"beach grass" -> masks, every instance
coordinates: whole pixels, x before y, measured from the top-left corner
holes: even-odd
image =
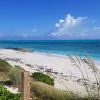
[[[89,100],[96,99],[94,100],[99,100],[100,98],[100,73],[99,75],[100,71],[96,66],[92,58],[87,55],[85,56],[87,61],[87,62],[82,59],[83,58],[78,56],[77,58],[77,56],[73,57],[69,55],[69,58],[71,62],[73,65],[73,67],[77,67],[79,70],[82,76],[82,78],[81,78],[83,81],[83,83],[88,95],[87,97]],[[87,69],[91,69],[92,73],[93,74],[94,74],[95,79],[95,84],[96,84],[94,88],[92,88],[94,84],[94,83],[91,83],[90,80],[86,66],[87,67],[89,68]],[[85,73],[82,69],[83,66],[85,70]]]
[[[8,78],[8,74],[9,72],[12,68],[12,66],[6,61],[2,59],[0,59],[0,80],[7,80]]]
[[[42,82],[36,81],[32,81],[31,84],[31,97],[35,99],[31,99],[33,100],[37,99],[35,100],[72,100],[77,99],[77,100],[80,98],[78,96],[70,92],[57,89],[50,85],[46,84]]]
[[[84,97],[80,97],[80,96],[75,94],[72,92],[60,90],[56,88],[53,87],[53,86],[46,84],[42,82],[36,81],[32,81],[31,84],[31,96],[32,100],[100,100],[99,98],[93,97],[87,97],[89,96]]]

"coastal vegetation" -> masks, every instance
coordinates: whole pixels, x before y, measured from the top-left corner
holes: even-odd
[[[9,63],[2,59],[0,59],[0,72],[6,72],[10,71],[11,67],[12,67]]]
[[[9,78],[9,83],[16,87],[19,87],[21,84],[21,68],[19,66],[15,65],[10,71],[8,74]]]
[[[15,76],[15,75],[17,72],[18,71],[20,70],[14,70],[16,69],[14,66],[14,68],[6,61],[2,59],[0,59],[0,100],[21,100],[21,98],[20,94],[16,94],[12,93],[3,86],[7,86],[5,85],[10,86],[12,85],[13,87],[13,84],[17,84],[15,85],[19,84],[16,82],[20,80],[18,78],[20,74],[19,73]],[[13,71],[13,75],[12,73]],[[19,80],[16,80],[17,79]]]
[[[19,66],[15,65],[14,67],[12,66],[6,61],[2,59],[0,59],[0,82],[6,84],[13,85],[14,86],[18,86],[21,82],[21,68]]]
[[[82,78],[79,80],[82,80],[82,83],[83,85],[86,89],[88,96],[87,98],[90,100],[95,100],[93,99],[98,100],[100,99],[100,71],[96,66],[93,60],[90,56],[87,55],[89,54],[85,54],[85,58],[87,59],[82,59],[82,58],[78,56],[77,58],[77,56],[73,57],[69,55],[69,58],[73,66],[73,67],[77,67],[81,74]],[[92,83],[88,73],[88,70],[89,68],[94,75],[94,80],[93,78],[94,82],[93,81]],[[85,70],[82,69],[83,66]]]
[[[71,92],[67,91],[60,90],[55,88],[52,86],[42,82],[37,81],[33,81],[31,84],[31,97],[35,99],[31,99],[34,100],[81,100],[78,98],[80,97]]]
[[[8,74],[12,68],[12,66],[6,61],[2,59],[0,59],[0,80],[7,80],[8,78]]]
[[[43,82],[45,83],[53,86],[54,84],[54,79],[52,79],[49,75],[41,73],[42,72],[34,72],[36,73],[32,73],[33,80],[34,79],[38,81]]]
[[[3,85],[0,85],[0,100],[21,100],[21,98],[20,94],[16,94],[12,93],[6,89]]]

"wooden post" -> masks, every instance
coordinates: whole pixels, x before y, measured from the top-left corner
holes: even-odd
[[[22,92],[22,100],[29,100],[30,96],[30,76],[28,72],[24,71],[21,73],[21,77],[22,85],[21,84]]]

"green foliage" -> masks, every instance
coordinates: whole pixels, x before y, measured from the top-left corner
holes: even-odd
[[[14,94],[9,91],[2,85],[0,85],[0,100],[21,100],[21,98],[20,94]]]
[[[21,81],[21,70],[19,66],[15,66],[15,67],[11,69],[8,75],[9,75],[9,80],[12,85],[16,86],[20,85]]]
[[[9,71],[12,67],[9,63],[2,59],[0,59],[0,72],[5,72]]]
[[[47,75],[40,72],[34,72],[36,73],[32,73],[32,77],[38,81],[40,81],[53,86],[54,84],[54,79],[50,78],[51,77]]]

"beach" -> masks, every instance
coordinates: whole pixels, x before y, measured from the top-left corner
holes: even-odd
[[[55,87],[61,90],[67,90],[72,91],[76,94],[83,95],[81,96],[87,95],[86,90],[84,87],[82,80],[82,74],[81,74],[79,69],[75,66],[74,67],[70,60],[68,56],[63,56],[50,54],[46,53],[30,52],[24,52],[16,50],[10,49],[0,49],[0,58],[4,59],[5,60],[11,64],[12,66],[17,65],[29,72],[30,74],[36,72],[41,72],[45,73],[49,75],[53,78],[54,78],[55,82],[54,88]],[[80,66],[85,76],[86,76],[86,69],[88,73],[88,74],[91,84],[95,83],[95,78],[93,73],[86,64],[84,65],[88,67],[85,67],[85,69],[83,64],[81,64],[81,66]],[[99,64],[99,63],[96,65],[98,69],[100,69]]]

